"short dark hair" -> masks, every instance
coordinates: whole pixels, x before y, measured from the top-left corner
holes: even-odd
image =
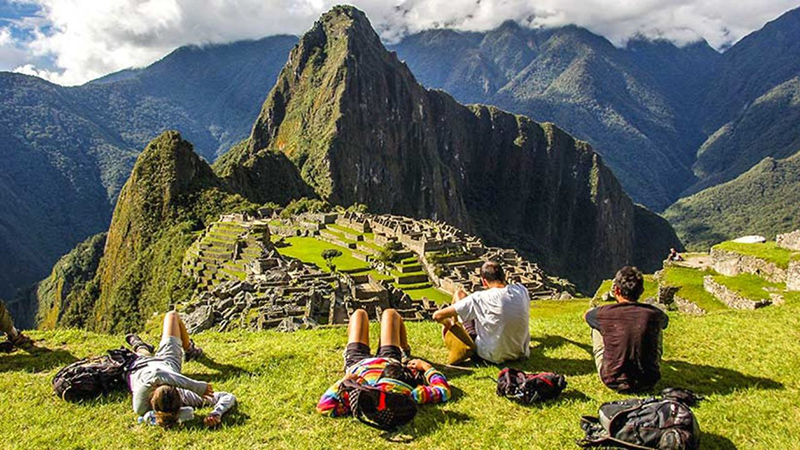
[[[415,387],[421,384],[419,378],[408,368],[403,364],[396,362],[389,362],[384,368],[379,379],[387,378],[400,381],[405,383],[412,387]]]
[[[481,277],[488,282],[505,282],[505,276],[504,271],[502,267],[498,262],[494,261],[486,261],[481,268]]]
[[[636,267],[630,266],[625,266],[618,271],[613,281],[613,287],[619,289],[619,294],[625,299],[633,302],[638,301],[644,290],[643,277],[642,273]]]

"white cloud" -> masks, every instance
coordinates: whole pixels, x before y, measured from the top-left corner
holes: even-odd
[[[318,16],[339,1],[321,0],[11,0],[38,4],[42,8],[40,14],[49,28],[35,27],[33,40],[26,44],[29,57],[18,69],[63,84],[78,84],[117,70],[149,64],[180,45],[226,42],[281,33],[302,34]],[[485,30],[494,28],[509,18],[530,27],[547,27],[576,24],[606,37],[618,45],[635,34],[671,39],[681,44],[704,38],[713,46],[720,48],[759,28],[785,11],[796,6],[795,0],[744,0],[736,2],[723,0],[357,0],[353,4],[365,10],[385,40],[395,40],[405,34],[432,28],[449,27],[470,30]],[[32,64],[43,59],[52,59],[52,67],[37,67]],[[12,37],[0,30],[0,48]]]
[[[0,47],[2,47],[13,44],[10,29],[6,27],[2,28],[0,28]]]

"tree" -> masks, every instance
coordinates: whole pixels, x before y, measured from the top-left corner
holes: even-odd
[[[336,269],[336,267],[333,263],[333,259],[342,256],[342,251],[335,249],[327,249],[322,251],[321,255],[323,259],[325,259],[327,266],[333,273]]]
[[[377,257],[381,261],[385,263],[397,263],[401,260],[399,252],[403,250],[403,245],[396,241],[390,241],[381,249]]]

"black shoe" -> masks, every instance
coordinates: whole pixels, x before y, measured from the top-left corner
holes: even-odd
[[[190,348],[184,352],[184,358],[187,362],[191,361],[196,360],[202,357],[204,353],[202,349],[195,344],[194,341],[190,341],[191,343]]]
[[[155,352],[155,347],[145,342],[136,334],[131,333],[131,334],[126,335],[125,340],[137,354],[140,349],[144,349],[151,355]]]
[[[21,332],[18,332],[16,338],[8,340],[13,344],[14,347],[19,348],[25,348],[33,345],[33,340]]]

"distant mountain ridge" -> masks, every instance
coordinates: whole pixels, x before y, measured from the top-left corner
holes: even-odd
[[[657,209],[664,208],[674,201],[683,188],[694,182],[691,166],[694,160],[693,153],[706,137],[691,126],[691,114],[684,113],[691,105],[690,98],[698,94],[700,87],[693,79],[711,68],[720,55],[704,43],[681,48],[667,42],[631,41],[626,48],[617,48],[605,39],[581,28],[573,26],[551,29],[525,29],[512,22],[485,33],[462,33],[450,30],[431,30],[412,36],[393,47],[425,86],[447,90],[459,101],[491,104],[544,121],[552,121],[576,136],[591,143],[613,169],[627,191],[635,200]]]
[[[483,105],[462,106],[444,92],[424,89],[396,56],[386,50],[362,11],[339,5],[321,17],[290,54],[247,139],[230,150],[212,168],[192,151],[192,145],[172,130],[152,141],[139,157],[116,205],[103,253],[93,276],[61,266],[53,275],[78,273],[80,280],[93,279],[58,299],[39,299],[41,305],[59,305],[65,312],[79,309],[92,311],[84,325],[94,329],[118,332],[141,328],[145,319],[190,295],[192,280],[181,274],[181,261],[195,235],[221,212],[249,211],[266,202],[284,203],[307,193],[339,205],[366,204],[373,211],[440,220],[476,232],[490,245],[509,244],[574,280],[587,293],[622,264],[635,264],[649,269],[659,264],[662,254],[641,250],[681,245],[665,220],[633,203],[596,153],[558,128]],[[75,326],[73,315],[62,315],[60,325]],[[59,314],[41,310],[38,317],[53,318]],[[49,279],[44,286],[60,286],[58,279]],[[86,260],[73,254],[61,261]],[[80,306],[66,304],[78,299]]]
[[[776,234],[788,232],[800,228],[800,145],[794,155],[780,160],[768,157],[734,179],[681,199],[665,211],[665,217],[675,224],[675,229],[683,241],[691,243],[689,248],[704,251],[711,245],[745,235],[760,234],[772,240]]]
[[[660,211],[679,197],[736,177],[764,157],[786,158],[800,133],[794,122],[795,112],[790,93],[793,78],[800,76],[800,8],[788,12],[720,54],[703,42],[680,47],[668,42],[634,38],[623,48],[616,48],[605,39],[577,26],[529,31],[510,21],[485,33],[431,30],[411,35],[391,47],[426,87],[443,88],[461,102],[491,104],[544,121],[550,120],[573,135],[592,144],[634,200]],[[9,163],[0,167],[0,250],[0,296],[11,299],[15,290],[45,276],[58,258],[78,242],[107,228],[117,195],[142,147],[162,130],[177,128],[205,160],[212,161],[249,134],[264,97],[297,37],[279,36],[225,45],[181,48],[147,68],[125,70],[72,89],[16,74],[0,73],[0,92],[7,101],[0,103],[0,153]],[[234,173],[244,185],[254,171]]]

